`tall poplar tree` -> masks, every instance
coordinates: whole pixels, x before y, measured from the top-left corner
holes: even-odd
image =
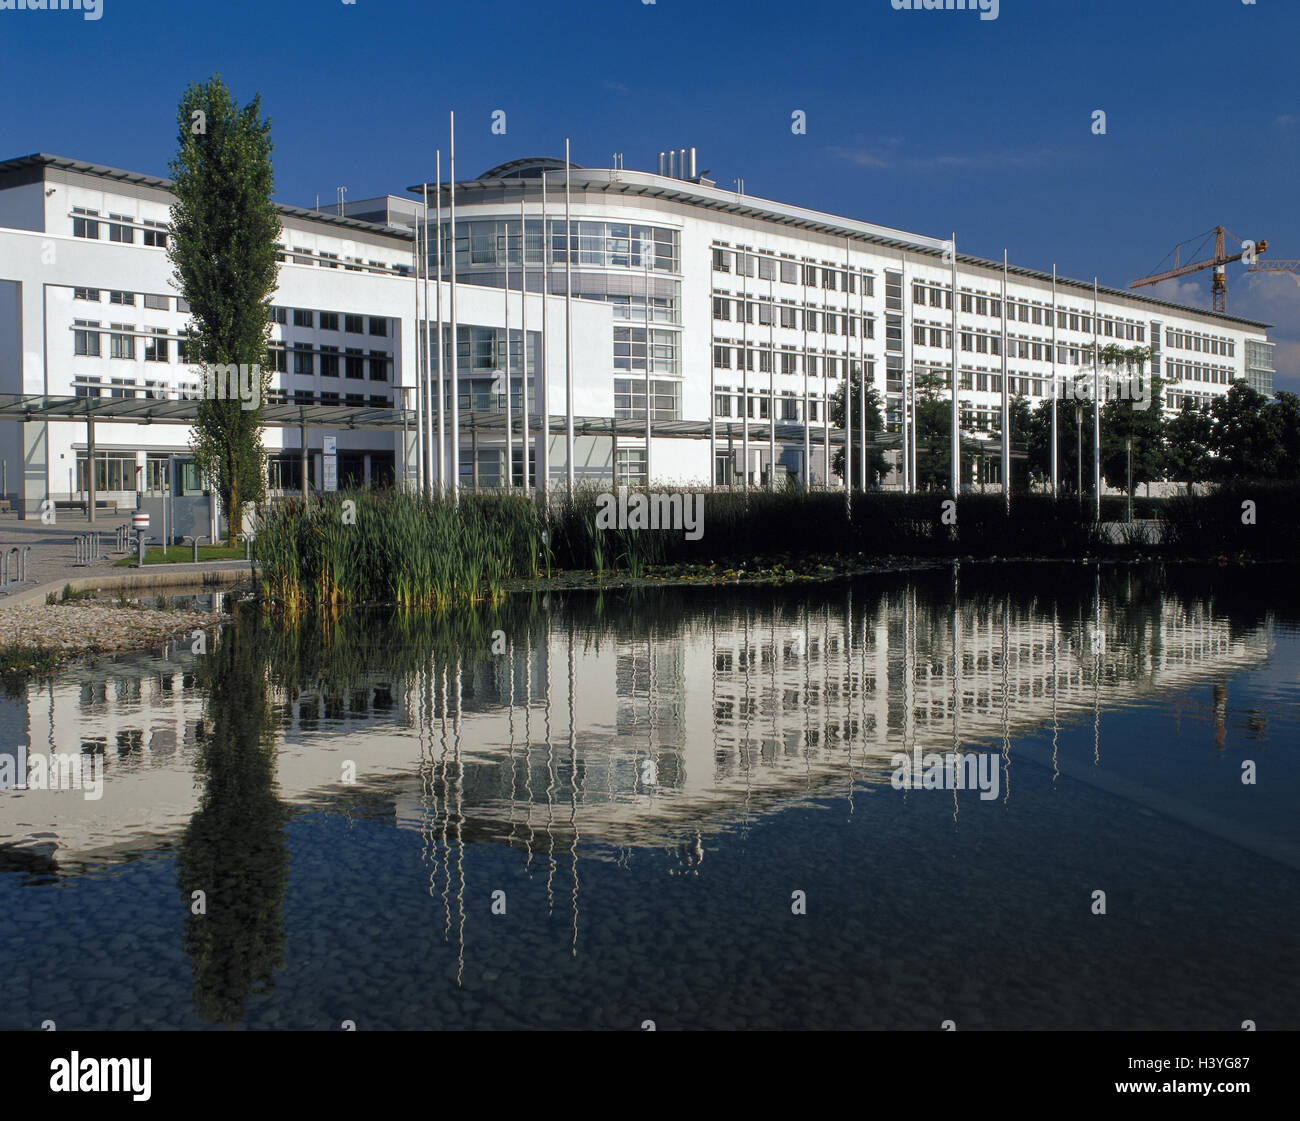
[[[269,384],[270,297],[276,286],[280,219],[273,201],[270,122],[260,117],[260,95],[241,108],[217,75],[205,82],[188,87],[177,111],[178,152],[171,165],[176,201],[171,210],[172,235],[168,250],[180,292],[191,308],[187,360],[199,369],[204,389],[190,443],[196,460],[218,495],[232,547],[241,529],[246,506],[264,498],[266,481],[260,417]],[[230,364],[256,367],[256,391],[241,398],[229,392],[230,382],[207,376],[217,367]]]

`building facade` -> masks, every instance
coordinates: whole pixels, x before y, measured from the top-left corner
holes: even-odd
[[[839,434],[827,424],[828,406],[852,371],[861,370],[882,393],[888,431],[900,430],[918,392],[949,396],[955,363],[964,428],[987,435],[998,425],[1003,387],[1033,404],[1092,380],[1092,346],[1104,356],[1102,379],[1114,384],[1125,371],[1124,351],[1147,348],[1143,372],[1166,379],[1163,409],[1220,395],[1238,378],[1271,391],[1271,349],[1265,325],[1035,271],[956,254],[956,314],[952,243],[723,190],[702,176],[569,167],[571,229],[566,237],[563,161],[524,158],[458,184],[455,239],[446,208],[448,185],[418,184],[405,195],[349,202],[332,213],[282,206],[281,268],[273,297],[268,482],[275,494],[311,488],[416,481],[419,339],[430,339],[429,378],[436,382],[440,322],[444,416],[451,412],[450,361],[456,351],[461,419],[460,478],[464,486],[534,485],[546,451],[553,484],[567,478],[566,385],[573,384],[574,478],[607,483],[775,484],[789,474],[815,485],[843,485],[826,468]],[[130,505],[138,492],[199,493],[204,486],[188,453],[189,428],[157,405],[194,397],[200,377],[185,354],[188,308],[177,292],[166,250],[173,197],[164,179],[46,155],[0,162],[0,402],[10,406],[0,424],[5,496],[31,518],[45,501],[84,502],[92,476],[97,497]],[[430,282],[417,279],[414,230],[423,223],[426,186],[431,229],[440,193],[442,230],[429,239]],[[456,346],[451,336],[451,264],[456,263]],[[504,422],[507,383],[512,407],[510,456]]]

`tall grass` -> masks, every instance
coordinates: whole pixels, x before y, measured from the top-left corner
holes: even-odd
[[[1218,489],[1210,494],[1170,500],[1155,508],[1164,524],[1162,544],[1106,540],[1088,506],[1043,495],[1014,495],[1009,513],[1000,494],[962,496],[953,521],[943,494],[856,493],[847,504],[842,493],[723,491],[704,494],[702,536],[689,541],[680,527],[655,529],[601,528],[599,487],[581,486],[542,509],[528,497],[516,495],[463,495],[459,503],[396,491],[339,493],[304,507],[299,499],[276,504],[263,516],[255,544],[264,595],[291,608],[388,603],[408,612],[501,600],[511,582],[559,569],[593,571],[600,580],[616,569],[638,577],[657,565],[708,564],[748,567],[820,557],[885,558],[1009,558],[1072,559],[1140,549],[1144,555],[1294,557],[1300,554],[1300,486],[1275,484]],[[1243,501],[1255,502],[1255,522],[1243,521]]]
[[[406,611],[446,608],[454,604],[500,600],[510,580],[537,574],[543,526],[533,501],[519,496],[464,496],[457,508],[450,500],[394,491],[356,491],[327,496],[305,508],[300,499],[275,504],[262,515],[254,545],[264,595],[294,610],[312,606],[336,607],[369,603],[391,603]]]

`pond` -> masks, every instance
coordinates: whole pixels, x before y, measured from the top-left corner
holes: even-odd
[[[379,611],[277,624],[248,605],[196,654],[191,644],[75,666],[0,698],[0,868],[1,1028],[306,1028],[713,1028],[1222,1029],[1296,1027],[1300,993],[1290,981],[1300,909],[1300,637],[1292,571],[1040,565],[972,566],[795,588],[673,589],[513,596],[503,607],[411,623]]]

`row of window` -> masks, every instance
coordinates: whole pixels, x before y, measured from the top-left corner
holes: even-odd
[[[171,310],[175,300],[175,310],[188,315],[190,309],[188,303],[182,299],[165,295],[145,294],[116,290],[108,290],[108,303],[113,306],[143,306],[145,309],[167,311]],[[74,300],[99,303],[103,302],[103,291],[97,288],[73,287]]]
[[[613,222],[576,221],[568,238],[564,219],[548,219],[551,264],[565,265],[571,258],[572,264],[612,268],[624,268],[676,273],[680,271],[680,232],[673,228]],[[519,265],[520,261],[520,226],[518,221],[484,219],[456,222],[456,265],[462,267]],[[543,233],[539,220],[528,220],[525,250],[528,264],[542,265]],[[442,259],[446,269],[450,265],[451,224],[445,222],[442,228]]]
[[[614,414],[616,419],[646,419],[646,380],[615,378]],[[652,420],[681,420],[680,383],[672,381],[650,380]]]
[[[718,322],[741,322],[758,326],[772,326],[815,333],[842,335],[848,337],[874,338],[874,318],[833,311],[804,310],[792,305],[755,301],[747,301],[715,296],[713,300],[713,319]]]
[[[1170,347],[1230,357],[1235,357],[1235,341],[1225,338],[1166,328],[1166,345]]]
[[[1007,320],[1051,327],[1052,323],[1052,308],[1008,298],[1007,305]],[[952,310],[952,289],[920,282],[913,282],[913,305]],[[1098,335],[1140,342],[1145,342],[1146,329],[1143,325],[1113,318],[1098,316]],[[961,292],[959,308],[962,313],[1001,318],[1002,304],[1000,298],[981,295],[971,292]],[[1057,328],[1093,334],[1093,316],[1089,313],[1057,308]]]
[[[73,206],[73,236],[93,240],[100,240],[100,225],[108,226],[108,241],[124,244],[135,244],[137,231],[141,235],[140,244],[166,249],[168,241],[168,226],[164,222],[149,220],[138,222],[128,216],[110,213],[106,221],[102,221],[99,210]]]
[[[734,271],[735,275],[788,284],[796,284],[806,288],[820,288],[826,291],[842,291],[855,294],[860,285],[865,296],[874,296],[874,278],[872,274],[842,267],[801,263],[795,260],[777,256],[713,247],[713,268],[715,272],[730,273]]]
[[[110,340],[110,357],[117,359],[135,360],[137,356],[136,338],[144,340],[143,357],[146,362],[170,362],[170,341],[167,328],[151,328],[139,333],[133,325],[113,323],[109,326]],[[102,357],[102,335],[100,322],[76,319],[73,328],[74,356]],[[182,363],[187,360],[185,339],[176,339],[177,358]]]
[[[796,375],[806,373],[810,378],[823,376],[833,379],[842,377],[850,361],[855,367],[859,364],[855,359],[798,352],[715,345],[713,351],[714,369],[725,370],[735,369],[761,373],[779,373],[783,375]],[[774,372],[774,361],[778,365]]]
[[[389,336],[389,320],[385,317],[367,316],[303,309],[274,306],[269,309],[270,322],[287,326],[292,315],[292,324],[296,327],[335,332],[342,331],[349,334],[368,334],[372,336],[385,337]]]
[[[1233,381],[1233,373],[1230,368],[1193,363],[1169,362],[1167,368],[1171,380],[1180,381],[1196,381],[1227,385]]]

